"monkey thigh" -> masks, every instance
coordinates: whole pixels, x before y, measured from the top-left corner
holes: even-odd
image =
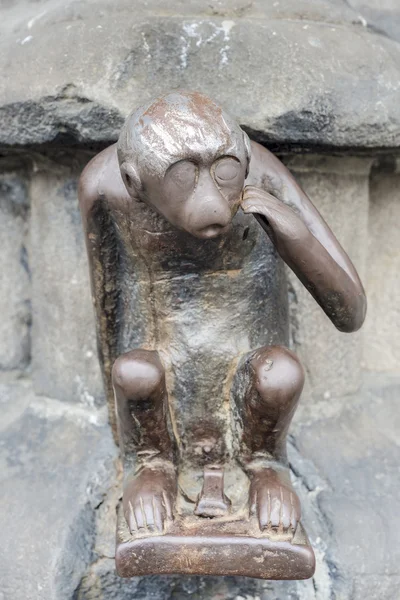
[[[264,456],[270,459],[286,462],[286,439],[288,428],[298,403],[304,383],[304,371],[298,359],[294,353],[282,346],[264,346],[244,356],[239,365],[232,389],[234,428],[237,434],[238,451],[244,461]]]
[[[156,351],[151,351],[136,349],[122,355],[115,361],[112,372],[112,380],[115,396],[119,434],[124,456],[128,461],[130,456],[135,454],[152,455],[168,458],[171,452],[171,444],[166,421],[166,413],[167,395],[164,368]]]

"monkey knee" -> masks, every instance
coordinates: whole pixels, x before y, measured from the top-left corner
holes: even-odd
[[[304,382],[304,371],[300,362],[294,353],[286,348],[278,346],[271,346],[262,348],[256,351],[251,360],[251,365],[254,375],[254,386],[262,403],[268,406],[291,406],[297,402],[303,388]]]
[[[117,400],[136,401],[146,400],[152,397],[157,391],[161,391],[165,381],[164,370],[159,358],[158,353],[154,351],[138,350],[134,350],[120,356],[114,363],[112,371],[112,380],[114,388],[116,392]]]

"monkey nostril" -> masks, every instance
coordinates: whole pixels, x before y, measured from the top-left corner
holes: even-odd
[[[215,222],[217,223],[212,223],[202,228],[203,232],[205,230],[212,230],[219,231],[223,230],[230,224],[229,222],[225,223]]]
[[[213,223],[215,224],[211,224],[203,228],[206,229],[221,229],[225,226],[218,223]]]
[[[196,235],[199,237],[204,238],[211,238],[216,237],[222,233],[229,227],[229,223],[224,225],[218,224],[220,223],[214,223],[216,224],[211,224],[204,227],[198,230]]]

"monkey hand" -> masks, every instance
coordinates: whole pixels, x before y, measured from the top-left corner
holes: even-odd
[[[285,249],[289,246],[305,243],[310,236],[310,232],[307,226],[298,214],[288,205],[281,201],[271,194],[261,189],[254,186],[246,186],[244,190],[241,205],[242,210],[246,213],[252,213],[258,220],[269,236],[281,255],[286,253]]]

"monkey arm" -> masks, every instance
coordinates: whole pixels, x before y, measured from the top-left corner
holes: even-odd
[[[92,191],[90,179],[85,172],[81,177],[78,194],[85,234],[90,273],[92,296],[96,314],[96,324],[98,351],[109,407],[110,420],[115,419],[114,398],[111,380],[111,371],[113,364],[117,357],[118,323],[117,313],[118,303],[118,285],[117,287],[119,258],[118,251],[118,240],[114,222],[106,199],[98,194],[94,186]]]
[[[360,328],[365,318],[366,300],[362,285],[350,260],[322,218],[308,199],[303,211],[296,205],[295,210],[269,193],[252,186],[246,186],[241,206],[246,213],[253,213],[271,239],[281,257],[292,270],[315,299],[336,327],[342,332],[352,332]],[[314,208],[312,212],[309,205]]]

